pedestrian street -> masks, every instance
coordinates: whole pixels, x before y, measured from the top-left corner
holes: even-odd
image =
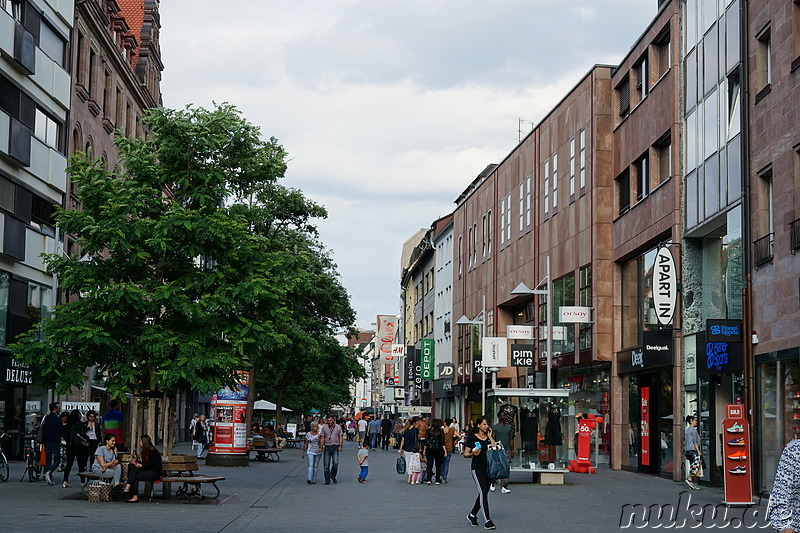
[[[357,445],[345,441],[336,484],[325,486],[321,461],[317,485],[306,484],[307,462],[300,459],[301,449],[286,449],[278,462],[252,462],[245,468],[200,466],[201,473],[227,477],[219,484],[222,494],[218,500],[205,500],[198,503],[160,499],[160,486],[156,488],[156,500],[134,504],[111,502],[89,503],[76,484],[67,489],[38,482],[19,481],[25,467],[17,461],[11,464],[11,480],[0,484],[0,500],[3,504],[0,530],[6,532],[84,532],[87,521],[114,524],[127,531],[134,523],[137,530],[203,533],[276,532],[306,531],[324,524],[326,531],[356,531],[365,527],[382,532],[407,532],[410,526],[417,529],[430,521],[436,522],[433,530],[446,532],[473,531],[465,517],[476,497],[475,485],[469,475],[469,460],[456,456],[452,459],[448,484],[410,486],[395,470],[397,451],[370,450],[368,484],[358,484]],[[716,489],[689,491],[685,484],[665,479],[600,467],[595,475],[568,473],[563,486],[544,486],[522,483],[527,477],[517,475],[511,479],[511,493],[492,492],[489,497],[491,516],[500,531],[540,531],[544,532],[586,530],[601,532],[619,531],[623,504],[678,505],[681,494],[691,496],[691,502],[700,506],[722,502],[723,492]],[[191,453],[190,446],[183,444],[177,447],[177,453]],[[53,476],[58,483],[60,473]]]

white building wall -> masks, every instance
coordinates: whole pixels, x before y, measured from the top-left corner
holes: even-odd
[[[435,355],[437,366],[437,378],[438,376],[438,363],[453,363],[453,348],[452,335],[454,326],[452,314],[453,304],[453,236],[452,225],[436,237],[434,241],[435,251],[435,293],[434,313],[435,323],[434,327]]]

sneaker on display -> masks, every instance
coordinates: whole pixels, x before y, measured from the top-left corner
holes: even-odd
[[[738,466],[734,468],[729,470],[730,473],[735,475],[740,474],[745,474],[747,471],[745,467],[743,466]]]
[[[732,433],[742,433],[744,432],[744,428],[742,424],[740,423],[735,423],[725,431]]]
[[[728,455],[727,458],[733,460],[746,460],[746,456],[745,452],[741,451]]]
[[[728,445],[733,446],[743,446],[745,445],[745,441],[744,437],[738,437],[728,441]]]

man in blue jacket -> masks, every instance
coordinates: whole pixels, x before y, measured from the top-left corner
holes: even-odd
[[[50,413],[43,419],[43,442],[45,446],[46,462],[44,476],[49,485],[53,485],[52,472],[57,468],[61,461],[61,455],[60,451],[61,445],[61,440],[64,435],[64,431],[60,416],[60,404],[57,402],[51,402],[49,406]]]

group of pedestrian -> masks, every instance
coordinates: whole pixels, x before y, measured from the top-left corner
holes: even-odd
[[[106,435],[113,435],[119,442],[119,446],[124,448],[124,440],[121,423],[123,415],[117,408],[119,403],[115,400],[111,400],[109,409],[104,416],[102,426],[96,411],[87,411],[85,419],[79,410],[75,409],[68,413],[61,413],[61,406],[59,402],[49,403],[49,414],[43,418],[41,430],[41,439],[45,452],[44,478],[50,485],[54,484],[53,474],[58,471],[63,471],[62,487],[66,488],[70,487],[69,479],[76,462],[78,471],[89,471],[97,466],[96,451],[100,446]]]
[[[343,448],[344,436],[343,423],[336,423],[333,416],[328,416],[325,423],[321,428],[318,421],[309,422],[309,430],[306,434],[301,455],[301,459],[308,456],[307,484],[316,484],[318,464],[321,456],[323,461],[325,485],[338,483],[337,479],[339,460],[339,455]]]

